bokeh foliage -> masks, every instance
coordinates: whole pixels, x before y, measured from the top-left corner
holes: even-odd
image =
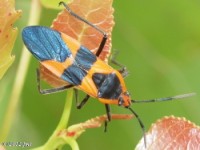
[[[176,0],[160,1],[155,0],[147,1],[131,0],[133,1],[114,1],[114,5],[115,11],[114,15],[116,24],[114,28],[112,39],[113,49],[119,50],[118,60],[129,68],[130,75],[125,79],[130,93],[134,99],[146,99],[169,96],[184,93],[195,92],[199,95],[200,87],[199,75],[200,63],[200,5],[199,1]],[[35,70],[38,64],[37,60],[33,59],[31,61],[21,99],[11,132],[9,137],[9,141],[25,141],[32,142],[33,147],[41,145],[45,142],[52,133],[60,118],[64,106],[65,92],[51,95],[41,95],[37,92]],[[89,130],[80,137],[78,141],[80,148],[90,150],[112,149],[119,150],[123,149],[130,150],[134,147],[141,137],[142,133],[137,121],[136,120],[114,121],[109,124],[108,133],[104,133],[102,128]],[[161,103],[143,104],[136,104],[131,107],[139,114],[147,129],[157,119],[167,115],[183,116],[199,125],[199,115],[200,97],[198,96],[185,100]],[[16,57],[15,62],[4,78],[0,81],[0,90],[4,92],[6,96],[0,98],[0,104],[6,106],[6,102],[2,100],[7,98],[9,94],[9,90],[4,90],[5,88],[11,89],[17,65],[19,61],[22,47],[22,42],[20,33],[27,23],[30,6],[30,0],[16,0],[16,9],[23,9],[23,16],[16,24],[19,30],[19,34],[13,52]],[[77,110],[74,104],[70,121],[71,125],[105,113],[104,106],[95,99],[89,102],[82,110]],[[52,21],[57,15],[58,11],[43,8],[40,25],[50,26]],[[117,106],[112,106],[112,111],[116,113],[129,113],[131,112]],[[1,116],[4,110],[0,110]]]

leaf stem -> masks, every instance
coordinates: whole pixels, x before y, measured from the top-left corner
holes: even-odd
[[[14,82],[12,91],[7,110],[5,114],[5,115],[2,126],[0,129],[1,137],[0,136],[0,141],[5,141],[9,133],[11,126],[12,123],[14,119],[15,114],[20,98],[21,93],[23,88],[26,75],[30,60],[30,55],[26,49],[24,46],[22,52],[20,59],[21,57],[17,71],[15,80]],[[30,16],[29,18],[28,25],[38,24],[40,18],[41,10],[41,6],[39,2],[39,0],[32,0],[31,5]]]

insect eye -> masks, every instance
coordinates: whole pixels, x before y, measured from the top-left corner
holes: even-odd
[[[122,106],[124,102],[124,101],[122,97],[120,97],[118,103],[119,106]]]
[[[129,96],[130,96],[130,94],[127,90],[125,93],[124,91],[124,95]]]

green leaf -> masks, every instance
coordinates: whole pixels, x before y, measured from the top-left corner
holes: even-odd
[[[15,1],[13,0],[1,0],[0,3],[0,80],[13,62],[15,57],[11,55],[11,52],[13,48],[16,39],[17,33],[17,28],[13,28],[13,24],[21,15],[21,11],[16,11],[14,7]]]
[[[59,2],[61,2],[61,0],[41,0],[42,5],[45,7],[55,9],[63,9],[63,7],[59,7]],[[74,0],[62,0],[66,3],[70,3]]]

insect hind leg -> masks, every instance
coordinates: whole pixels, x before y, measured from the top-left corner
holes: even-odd
[[[95,29],[103,35],[103,37],[100,44],[98,49],[96,53],[96,56],[99,56],[101,53],[106,43],[108,36],[109,35],[97,26],[93,24],[85,19],[81,17],[75,13],[69,8],[67,4],[61,1],[59,4],[59,5],[63,5],[70,14],[79,20],[85,23]]]
[[[40,93],[45,95],[46,94],[50,94],[60,92],[68,89],[73,87],[73,85],[68,85],[56,88],[46,89],[41,89],[40,74],[40,73],[39,69],[36,69],[37,77],[37,84],[38,90]]]

